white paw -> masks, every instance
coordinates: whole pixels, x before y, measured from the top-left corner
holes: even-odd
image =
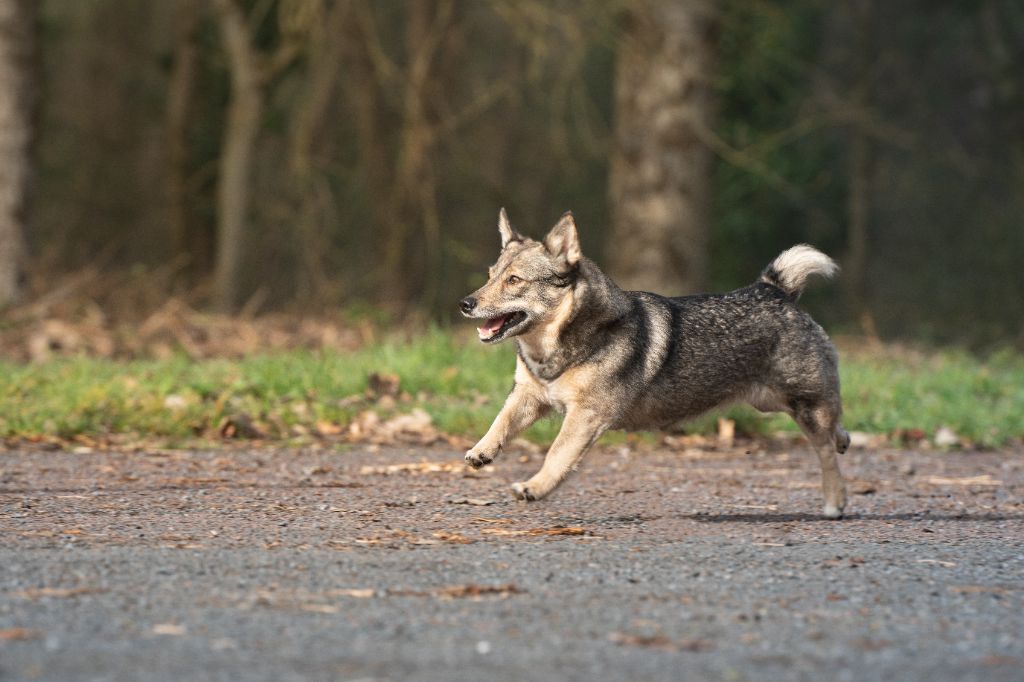
[[[475,448],[468,451],[464,457],[466,464],[475,469],[478,469],[492,462],[494,458],[494,456],[485,452],[477,451]]]
[[[539,499],[530,489],[528,483],[522,482],[516,482],[511,485],[511,489],[516,499],[529,502]]]

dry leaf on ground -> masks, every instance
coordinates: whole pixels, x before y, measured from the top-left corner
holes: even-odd
[[[581,536],[592,534],[582,527],[568,527],[557,526],[550,528],[514,529],[490,528],[485,528],[481,532],[485,534],[505,536]]]
[[[356,598],[371,598],[376,595],[376,591],[371,588],[344,588],[342,589],[329,590],[327,593],[328,596],[334,597],[338,596]]]
[[[488,585],[468,584],[443,587],[426,590],[402,589],[388,589],[387,594],[391,596],[435,597],[445,599],[467,598],[476,599],[487,597],[505,598],[512,595],[526,593],[523,589],[511,583],[502,585]]]
[[[351,440],[368,442],[378,444],[393,444],[397,443],[423,445],[429,445],[439,440],[441,436],[433,424],[431,416],[421,409],[416,407],[410,414],[398,415],[383,422],[375,411],[363,411],[350,423],[348,435]]]
[[[369,374],[367,378],[368,392],[371,398],[377,398],[385,396],[398,397],[400,390],[400,378],[397,374],[373,372]]]
[[[236,414],[222,419],[217,428],[218,433],[224,438],[265,439],[267,434],[260,430],[249,416],[242,414]]]
[[[939,476],[931,476],[926,479],[927,484],[940,486],[947,485],[954,485],[969,486],[973,485],[986,486],[1002,486],[1002,481],[995,479],[989,474],[969,477],[951,478]]]
[[[11,628],[0,629],[0,641],[21,641],[35,639],[41,636],[41,632],[32,629],[15,627]]]
[[[673,640],[663,635],[635,635],[618,632],[614,632],[608,635],[609,641],[624,646],[633,646],[671,651],[690,651],[695,652],[708,651],[714,648],[714,644],[708,640],[698,639]]]
[[[152,633],[158,635],[181,636],[185,635],[187,632],[187,627],[177,624],[166,623],[162,624],[157,624],[153,626]]]
[[[106,592],[107,588],[89,587],[63,588],[32,588],[12,593],[12,596],[20,598],[33,600],[41,598],[68,598],[82,595]]]
[[[401,473],[417,474],[436,473],[462,473],[465,468],[465,464],[461,461],[437,462],[429,462],[429,461],[388,465],[367,465],[360,468],[359,475],[391,475]]]
[[[494,500],[487,500],[475,498],[462,498],[449,500],[449,504],[480,506],[489,506],[498,503]]]

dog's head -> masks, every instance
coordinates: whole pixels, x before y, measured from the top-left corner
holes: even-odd
[[[517,233],[511,226],[505,211],[501,208],[498,225],[502,249],[497,261],[489,270],[488,282],[459,302],[460,308],[465,317],[486,320],[478,329],[479,339],[485,343],[493,343],[525,333],[536,325],[546,322],[574,287],[581,255],[577,232],[572,213],[566,212],[541,243]]]

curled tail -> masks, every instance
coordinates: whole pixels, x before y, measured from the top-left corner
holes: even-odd
[[[800,296],[810,275],[821,275],[827,278],[832,276],[838,271],[838,266],[832,259],[809,245],[801,244],[784,251],[771,262],[761,274],[760,281],[779,288],[794,300]]]

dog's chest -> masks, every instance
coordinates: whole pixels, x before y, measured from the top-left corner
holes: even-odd
[[[560,412],[565,412],[566,404],[573,402],[572,387],[561,368],[555,369],[551,363],[532,361],[520,353],[517,365],[515,379],[518,384],[531,386],[533,391],[540,394],[545,402]]]
[[[534,378],[546,384],[556,381],[564,371],[567,364],[563,355],[557,348],[549,348],[547,343],[530,343],[525,339],[518,339],[518,356],[520,361]]]
[[[562,369],[560,365],[550,360],[539,361],[524,355],[523,361],[530,373],[543,385],[548,385],[557,380],[558,376],[562,373]]]

